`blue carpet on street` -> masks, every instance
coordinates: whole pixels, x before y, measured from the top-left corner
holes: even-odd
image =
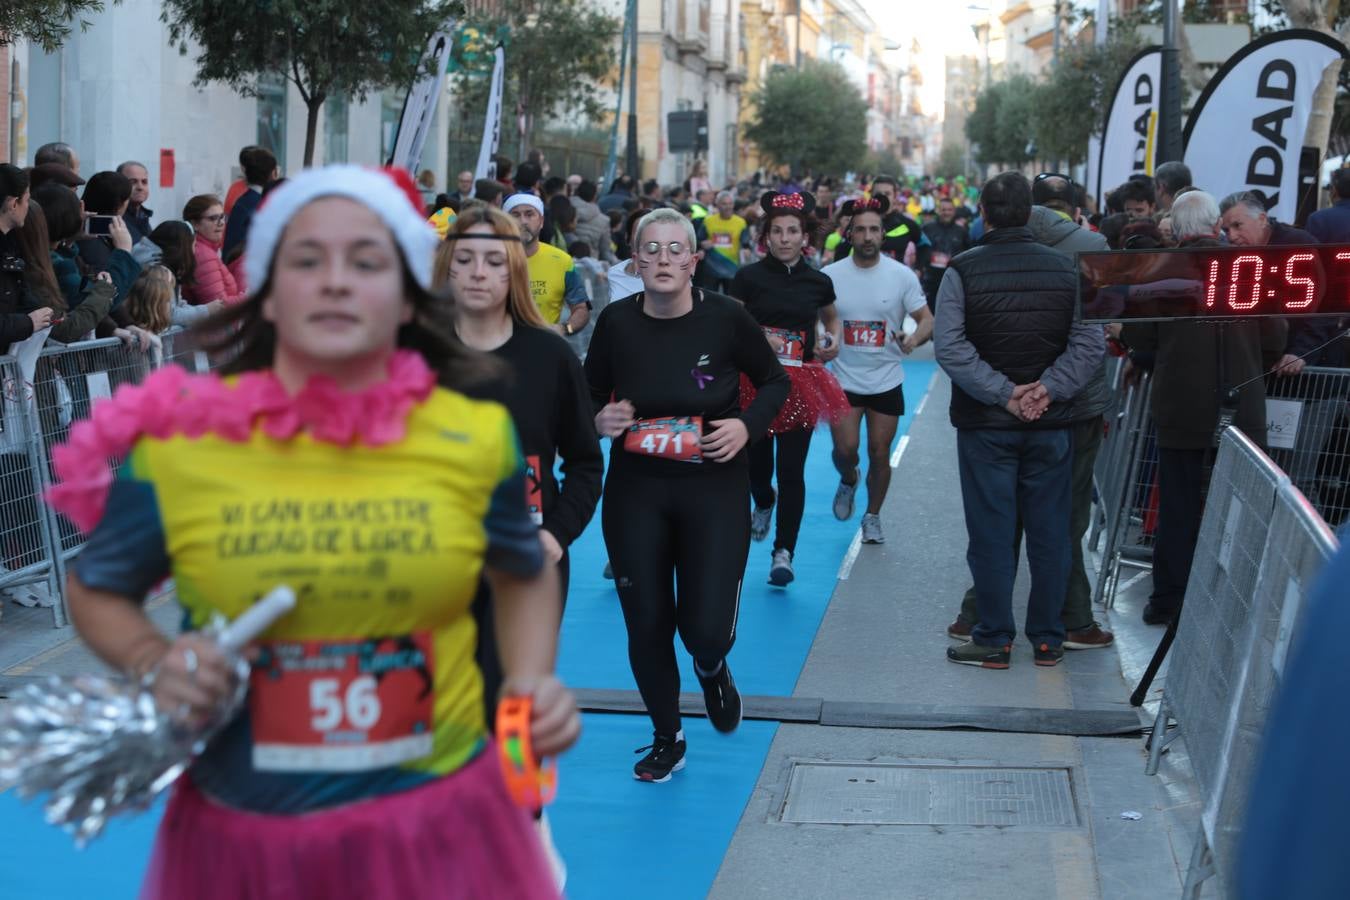
[[[607,900],[639,896],[648,900],[701,898],[709,890],[758,777],[777,726],[770,722],[747,721],[732,735],[717,734],[702,717],[686,719],[687,768],[662,785],[638,783],[631,775],[636,749],[651,743],[650,721],[641,715],[587,714],[581,743],[560,762],[558,799],[549,809],[554,838],[569,868],[567,895],[570,900]],[[796,581],[785,590],[767,585],[772,540],[752,545],[742,597],[737,642],[729,661],[742,694],[791,695],[835,585],[837,573],[856,531],[866,494],[860,489],[854,519],[839,523],[830,511],[838,479],[830,460],[829,430],[816,432],[807,463],[807,506],[795,563]],[[5,900],[61,900],[97,897],[106,900],[136,897],[163,803],[141,816],[114,821],[105,835],[81,852],[64,833],[43,823],[40,806],[21,803],[12,791],[0,795],[0,899]],[[635,690],[627,659],[625,629],[612,583],[601,577],[606,557],[598,517],[572,549],[571,590],[563,626],[559,674],[572,687]],[[906,398],[909,414],[901,420],[897,441],[904,435],[937,370],[933,362],[906,363]],[[690,660],[681,647],[683,690],[698,691]],[[892,540],[900,537],[899,523],[889,523]]]

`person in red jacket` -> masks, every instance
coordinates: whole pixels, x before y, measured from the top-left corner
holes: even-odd
[[[194,251],[196,265],[193,280],[182,286],[182,295],[188,303],[198,305],[218,300],[230,303],[241,301],[245,296],[221,256],[220,249],[225,227],[226,216],[220,199],[215,194],[196,195],[188,201],[183,210],[183,219],[191,225],[196,235]]]

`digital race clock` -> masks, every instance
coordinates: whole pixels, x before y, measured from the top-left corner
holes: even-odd
[[[1181,318],[1230,318],[1262,316],[1350,315],[1350,245],[1268,246],[1252,247],[1209,247],[1082,253],[1077,256],[1080,271],[1079,310],[1082,320],[1091,322],[1164,321]]]

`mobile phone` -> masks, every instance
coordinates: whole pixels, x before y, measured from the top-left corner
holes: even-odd
[[[107,236],[111,234],[111,222],[114,217],[109,215],[89,215],[86,220],[86,231],[89,236]]]

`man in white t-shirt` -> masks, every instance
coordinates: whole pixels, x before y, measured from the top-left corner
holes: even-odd
[[[852,517],[859,476],[859,454],[862,420],[866,418],[868,439],[867,510],[862,520],[863,543],[884,543],[879,513],[891,480],[890,450],[904,407],[902,358],[929,339],[934,321],[914,270],[881,254],[887,198],[854,201],[849,237],[853,254],[822,269],[834,284],[837,312],[843,323],[844,343],[832,367],[853,408],[833,429],[833,461],[842,478],[833,502],[834,515],[842,521]],[[917,329],[907,337],[902,328],[907,313],[917,321]]]

